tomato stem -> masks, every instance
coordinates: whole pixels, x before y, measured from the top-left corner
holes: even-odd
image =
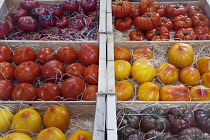
[[[188,35],[188,32],[183,32],[184,35]]]
[[[205,18],[201,18],[201,21],[205,21]]]
[[[158,29],[156,32],[156,35],[160,35],[160,31]]]
[[[165,18],[164,17],[161,21],[165,23],[167,22],[167,19]]]
[[[152,4],[147,4],[148,7],[152,7]]]

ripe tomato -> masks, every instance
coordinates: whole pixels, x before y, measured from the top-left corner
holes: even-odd
[[[176,31],[182,28],[191,28],[192,26],[192,19],[187,16],[181,15],[174,17],[172,21],[174,30],[176,30]]]
[[[194,30],[196,34],[197,35],[199,40],[210,40],[210,28],[206,26],[201,27],[203,26],[199,26],[194,29]]]
[[[13,84],[9,81],[5,80],[0,80],[0,100],[7,101],[5,100],[9,100],[11,95],[14,88]]]
[[[145,39],[145,35],[141,32],[143,31],[136,29],[138,30],[134,30],[129,33],[129,37],[131,41],[141,41]]]
[[[117,18],[123,18],[129,16],[132,11],[132,3],[131,5],[130,1],[124,0],[114,0],[116,1],[112,2],[112,16],[113,16]]]
[[[148,39],[150,41],[168,41],[170,39],[170,35],[169,30],[165,27],[159,27],[155,28],[151,30],[146,32],[146,39]]]
[[[38,62],[38,63],[43,64],[44,64],[49,61],[51,60],[55,60],[56,58],[56,54],[54,50],[52,48],[48,47],[44,47],[40,49],[37,53],[36,58]]]
[[[85,89],[85,82],[81,79],[77,77],[71,77],[73,78],[69,78],[64,81],[61,88],[61,93],[63,96],[65,100],[70,101],[80,100]]]
[[[0,20],[0,38],[4,38],[9,35],[10,28],[8,23],[4,20]]]
[[[210,72],[206,72],[208,73],[204,73],[201,78],[202,80],[202,85],[207,87],[210,88],[210,79],[209,81],[210,77]]]
[[[151,59],[153,56],[153,51],[149,48],[136,48],[138,49],[134,50],[133,54],[133,58],[134,60],[137,59]]]
[[[14,80],[14,75],[15,67],[11,64],[7,62],[0,62],[0,79],[3,80],[3,79],[6,80]]]
[[[146,82],[142,84],[138,87],[137,99],[141,101],[158,101],[159,99],[159,90],[158,86],[151,82]]]
[[[183,28],[181,29],[180,29],[176,32],[174,36],[174,40],[197,40],[198,38],[193,29],[191,28]]]
[[[13,56],[13,60],[16,65],[18,65],[23,62],[28,61],[35,61],[36,59],[36,54],[34,50],[32,48],[28,47],[19,47],[21,48],[17,48],[14,52]]]
[[[196,65],[197,65],[197,69],[198,69],[201,75],[206,74],[204,73],[210,72],[210,57],[203,57],[199,59],[198,58]]]
[[[165,17],[165,7],[163,5],[159,5],[159,7],[157,11],[157,14],[158,12],[161,17]]]
[[[65,68],[65,74],[67,78],[76,77],[78,77],[82,79],[83,78],[83,74],[85,70],[85,67],[82,65],[78,63],[73,63],[69,65]]]
[[[34,86],[28,83],[22,83],[18,85],[13,89],[12,93],[11,98],[13,101],[17,100],[32,101],[36,99],[37,90],[36,89]]]
[[[47,128],[46,128],[40,132],[39,133],[36,138],[36,140],[43,140],[43,138],[52,138],[58,140],[66,140],[66,136],[64,134],[59,128],[55,127],[49,127]]]
[[[172,30],[173,26],[172,21],[169,19],[165,17],[160,17],[160,24],[159,22],[158,27],[166,27],[169,31]]]
[[[25,62],[24,62],[17,66],[14,72],[15,79],[20,83],[28,83],[32,84],[36,82],[37,78],[40,76],[41,70],[40,66],[36,63],[32,61],[27,61]]]
[[[43,85],[38,89],[37,94],[37,99],[43,100],[46,101],[59,101],[60,99],[61,93],[60,88],[57,84],[51,83],[47,83]]]
[[[201,85],[199,85],[192,87],[190,90],[190,99],[193,101],[209,101],[210,99],[210,89],[206,87]]]
[[[169,18],[173,18],[180,15],[185,15],[186,14],[186,10],[184,6],[179,4],[172,4],[168,5],[165,9],[166,16]]]
[[[115,80],[120,80],[124,79],[129,78],[131,71],[131,65],[128,61],[122,60],[117,60],[115,61],[114,62],[115,76]]]
[[[57,53],[57,57],[60,62],[63,63],[69,64],[74,63],[77,59],[77,52],[73,47],[69,46],[65,46],[65,47],[60,48]]]
[[[132,84],[128,81],[122,80],[123,81],[118,81],[115,85],[115,90],[117,97],[118,100],[123,101],[129,100],[132,96],[134,91],[134,88]]]
[[[183,84],[188,84],[186,85],[193,86],[198,85],[201,79],[200,73],[199,72],[196,68],[192,67],[186,67],[180,70],[180,76],[179,74],[180,79]]]
[[[98,83],[98,65],[94,64],[93,64],[89,66],[85,69],[83,74],[84,80],[87,84],[93,85],[97,85]]]
[[[13,53],[9,47],[5,46],[0,46],[0,62],[12,62]]]
[[[130,61],[131,55],[129,50],[124,47],[116,47],[114,50],[114,60],[116,61],[117,60],[121,60]]]
[[[160,21],[160,15],[156,12],[148,12],[146,13],[141,16],[137,16],[134,20],[134,24],[135,28],[143,30],[151,30],[157,26],[158,26],[158,25]]]
[[[85,65],[86,67],[92,64],[98,64],[99,62],[99,48],[97,46],[90,44],[85,44],[81,46],[78,52],[78,61]]]
[[[98,95],[96,95],[98,91],[98,86],[96,85],[89,85],[85,90],[83,94],[83,100],[88,101],[95,101],[96,100],[96,96]]]
[[[133,21],[135,18],[135,17],[140,16],[139,10],[139,6],[137,5],[132,4],[132,10],[130,16]]]
[[[52,60],[50,61],[49,61],[43,65],[43,67],[41,69],[41,75],[43,79],[49,82],[54,83],[59,82],[63,76],[65,70],[64,65],[60,62],[56,60]]]
[[[152,63],[149,60],[145,59],[137,59],[137,61],[136,59],[132,65],[131,70],[131,75],[134,80],[139,83],[149,82],[153,80],[155,77],[156,72],[154,67]]]
[[[206,15],[202,14],[197,14],[195,15],[194,15],[190,18],[192,18],[192,24],[194,28],[198,27],[199,26],[205,26],[209,27],[210,23],[210,21],[208,17]]]
[[[163,63],[159,65],[157,69],[157,75],[156,75],[159,81],[160,80],[162,83],[167,84],[171,84],[177,81],[178,79],[178,71],[176,67],[171,64],[167,63]]]
[[[177,43],[173,45],[170,49],[168,53],[168,57],[169,63],[170,63],[178,68],[182,68],[190,66],[193,62],[194,58],[194,51],[191,45],[184,43]]]
[[[139,4],[139,12],[141,15],[148,12],[157,12],[157,11],[159,8],[159,4],[154,0],[142,0]]]
[[[182,84],[177,84],[179,85],[165,85],[160,88],[160,101],[188,101],[190,100],[189,95],[189,91],[187,87]]]
[[[115,29],[121,31],[125,31],[131,28],[132,24],[132,19],[130,17],[127,17],[123,18],[116,18],[114,22]]]
[[[204,14],[204,10],[198,6],[191,6],[187,9],[187,13],[188,17],[192,17],[193,15],[200,14]]]

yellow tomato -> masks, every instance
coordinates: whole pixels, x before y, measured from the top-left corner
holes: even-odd
[[[201,79],[200,73],[199,72],[196,68],[192,67],[186,67],[180,70],[180,76],[179,76],[182,83],[185,84],[189,85],[190,86],[194,86],[198,84],[199,84],[199,83]]]
[[[134,62],[132,65],[131,70],[132,79],[133,77],[135,81],[139,83],[149,82],[153,80],[155,76],[156,72],[154,67],[150,61],[146,59],[138,59],[135,61]]]
[[[92,133],[89,132],[84,130],[79,130],[75,132],[67,139],[70,140],[92,140]]]
[[[5,133],[10,130],[10,126],[12,121],[13,115],[11,112],[6,109],[0,109],[0,134],[3,133]]]
[[[127,49],[123,47],[118,47],[114,49],[114,60],[121,60],[130,61],[131,55],[128,49]]]
[[[132,96],[133,94],[134,88],[132,84],[128,81],[122,80],[124,81],[120,81],[115,84],[115,89],[117,97],[118,100],[123,101],[129,100]]]
[[[156,75],[159,80],[163,83],[166,84],[171,84],[177,81],[178,77],[178,71],[176,67],[168,63],[162,63],[162,64],[158,66],[157,71],[157,75]]]
[[[23,133],[12,133],[10,134],[3,136],[5,137],[0,138],[0,140],[32,140],[32,138],[27,135]]]
[[[131,70],[131,65],[128,61],[122,60],[116,60],[118,61],[114,61],[115,76],[115,80],[119,80],[117,81],[128,78],[130,76]]]
[[[176,43],[178,44],[174,44],[170,49],[168,53],[168,57],[169,63],[170,63],[178,68],[182,68],[190,66],[193,62],[194,58],[194,52],[192,46],[188,44],[184,43]]]
[[[42,119],[39,113],[33,109],[31,108],[26,108],[21,110],[15,114],[12,120],[12,128],[14,132],[18,132],[23,133],[30,135],[34,133],[38,133],[41,128],[42,124]]]
[[[202,80],[202,85],[206,86],[206,87],[210,88],[210,72],[206,72],[208,73],[203,74],[201,78]]]
[[[133,58],[136,59],[151,59],[153,56],[153,51],[149,48],[140,48],[136,49],[133,53]]]
[[[49,127],[51,128],[47,128],[41,131],[38,135],[36,139],[37,140],[66,140],[66,138],[63,132],[59,129],[55,127]]]
[[[151,82],[146,82],[142,84],[138,87],[138,92],[137,99],[143,101],[158,101],[159,99],[159,90],[158,86]]]
[[[203,57],[199,59],[198,58],[197,64],[197,68],[202,76],[204,73],[210,72],[210,57]]]
[[[210,89],[206,87],[201,85],[199,85],[192,87],[190,90],[190,99],[193,101],[206,101],[210,100]]]

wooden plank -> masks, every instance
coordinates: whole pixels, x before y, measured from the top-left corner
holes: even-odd
[[[99,21],[99,26],[100,24],[99,29],[99,33],[106,33],[106,0],[100,0],[100,14],[99,18],[100,16]]]

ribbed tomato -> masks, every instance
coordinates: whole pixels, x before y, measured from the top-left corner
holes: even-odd
[[[196,65],[197,65],[197,69],[198,69],[201,75],[203,75],[205,73],[210,72],[210,57],[203,57],[199,59],[198,58]]]
[[[206,72],[208,73],[204,73],[201,78],[202,80],[202,85],[207,87],[210,88],[210,79],[209,81],[210,77],[210,72]]]
[[[169,30],[165,27],[157,27],[151,30],[146,32],[146,39],[148,39],[150,41],[168,41],[170,39],[170,35]]]
[[[176,32],[174,36],[174,40],[182,40],[180,41],[185,40],[197,40],[198,38],[198,37],[194,31],[194,29],[190,28],[182,28],[180,29]]]
[[[151,59],[153,56],[153,51],[149,48],[138,48],[134,50],[133,54],[133,58],[134,60],[137,59]]]
[[[173,26],[172,21],[169,19],[165,17],[160,17],[160,24],[159,22],[158,27],[166,27],[169,31],[172,30]]]
[[[123,18],[116,18],[114,22],[115,29],[121,31],[125,31],[131,28],[132,24],[132,19],[130,17],[127,17]]]
[[[206,101],[210,100],[210,89],[206,87],[201,85],[199,85],[192,87],[190,90],[190,99],[193,101]]]
[[[130,15],[131,19],[134,20],[136,18],[134,17],[140,16],[139,10],[139,6],[137,5],[132,4],[132,11]]]
[[[184,6],[179,4],[172,4],[168,5],[165,9],[166,16],[169,18],[173,18],[180,15],[185,15],[186,14],[186,10]]]
[[[144,33],[140,30],[136,29],[138,30],[134,30],[129,33],[129,37],[131,41],[141,41],[145,39],[145,37]]]
[[[190,17],[194,16],[192,15],[200,14],[204,14],[204,11],[201,7],[197,6],[190,6],[187,10],[187,15]]]
[[[112,2],[112,16],[113,16],[117,18],[123,18],[129,16],[132,11],[132,3],[131,5],[130,1],[126,0],[114,0],[116,1]]]
[[[147,12],[157,12],[157,11],[159,8],[159,4],[154,0],[142,0],[139,4],[139,10],[140,14],[143,14]]]
[[[210,23],[210,21],[208,17],[206,15],[202,14],[197,14],[195,15],[194,15],[191,17],[193,26],[195,28],[199,26],[205,26],[209,27]]]
[[[130,61],[131,55],[130,51],[124,47],[116,47],[114,50],[114,60],[123,60]]]
[[[179,16],[174,17],[172,21],[173,25],[173,29],[177,31],[178,30],[182,28],[191,28],[192,26],[192,19],[187,16],[183,15],[179,15]]]
[[[210,28],[206,26],[201,27],[203,26],[199,26],[195,28],[194,31],[198,37],[199,40],[210,40]]]
[[[134,88],[132,84],[128,81],[122,80],[123,81],[118,81],[115,85],[115,90],[117,97],[118,100],[123,101],[129,100],[132,96],[134,91]]]
[[[125,79],[129,77],[131,72],[131,65],[128,61],[122,60],[117,60],[115,61],[114,62],[115,76],[115,80],[120,80]]]
[[[198,85],[201,79],[200,73],[199,72],[196,68],[192,67],[186,67],[180,70],[180,74],[179,76],[182,83],[187,85],[192,86]]]

